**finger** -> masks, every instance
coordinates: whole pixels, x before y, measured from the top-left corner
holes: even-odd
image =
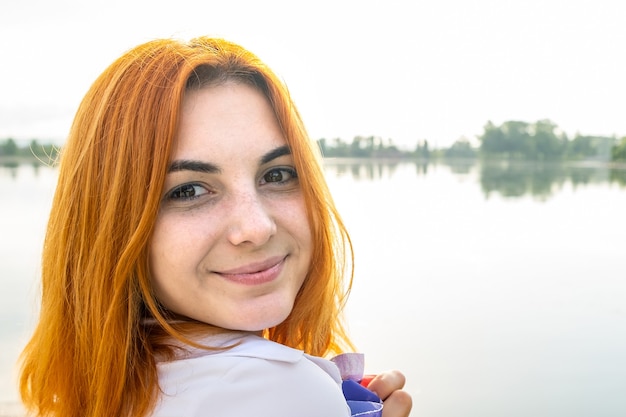
[[[400,390],[396,390],[384,401],[382,417],[409,417],[412,406],[412,397],[405,391]]]
[[[395,391],[403,388],[406,380],[404,375],[400,372],[396,370],[384,372],[372,379],[367,388],[375,393],[383,400],[390,396],[391,393]]]

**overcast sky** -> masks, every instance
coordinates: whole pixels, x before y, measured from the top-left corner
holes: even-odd
[[[400,145],[412,146],[420,140],[428,139],[432,146],[447,146],[461,137],[474,138],[488,120],[498,124],[508,120],[534,121],[549,118],[569,134],[626,135],[626,0],[490,0],[335,1],[222,0],[218,1],[104,0],[4,0],[0,6],[0,137],[63,141],[79,102],[94,79],[118,56],[135,45],[154,38],[171,37],[186,39],[203,34],[223,37],[240,43],[267,61],[286,82],[299,107],[312,137],[352,139],[355,135],[373,135],[392,139]]]

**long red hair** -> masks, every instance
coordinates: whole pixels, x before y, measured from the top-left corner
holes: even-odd
[[[251,83],[265,94],[272,106],[292,153],[305,199],[314,240],[314,252],[309,273],[298,295],[290,316],[281,324],[264,332],[267,338],[317,356],[324,356],[352,346],[342,324],[341,313],[352,279],[352,249],[349,237],[334,205],[324,178],[317,147],[309,139],[297,110],[282,82],[261,60],[240,46],[220,39],[198,38],[187,43],[171,40],[152,41],[130,50],[112,64],[94,83],[81,103],[61,155],[58,184],[54,198],[44,245],[42,264],[42,299],[39,321],[33,336],[23,352],[20,390],[24,403],[30,411],[39,416],[81,417],[146,415],[153,408],[159,392],[155,356],[162,347],[146,324],[147,319],[163,325],[162,329],[171,337],[186,341],[184,333],[171,326],[153,295],[147,258],[152,231],[159,210],[162,188],[178,126],[180,107],[185,91],[209,83],[233,79]]]

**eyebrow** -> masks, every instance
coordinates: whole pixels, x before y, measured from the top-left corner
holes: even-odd
[[[188,160],[176,160],[171,163],[168,168],[168,173],[188,170],[189,171],[205,173],[220,173],[221,169],[217,165],[203,161],[193,160]],[[260,159],[260,166],[282,156],[291,154],[290,148],[286,145],[284,145],[271,150],[263,155]]]
[[[290,149],[287,145],[283,145],[272,150],[263,155],[261,159],[260,160],[260,164],[262,165],[282,156],[291,154],[291,150]]]
[[[206,173],[218,173],[222,170],[217,166],[211,163],[195,160],[176,160],[171,163],[168,168],[168,173],[188,170],[189,171],[199,172]]]

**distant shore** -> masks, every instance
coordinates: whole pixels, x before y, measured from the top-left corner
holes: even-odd
[[[29,156],[24,155],[12,156],[0,155],[0,166],[16,166],[26,164],[30,164],[44,166],[52,167],[56,164],[55,160],[51,159],[47,156],[37,156],[33,155]]]
[[[552,161],[540,161],[529,159],[515,159],[497,158],[481,159],[480,157],[468,158],[452,158],[446,157],[420,158],[404,156],[396,157],[327,157],[323,158],[323,163],[328,165],[345,164],[366,164],[370,163],[385,164],[408,163],[435,164],[448,161],[459,161],[461,160],[469,162],[494,161],[515,163],[526,163],[549,164],[554,163],[593,168],[604,167],[611,169],[626,169],[626,161],[579,160],[559,159]],[[22,155],[12,156],[0,155],[0,166],[11,167],[16,167],[20,165],[29,164],[50,167],[54,167],[57,161],[46,156],[32,155]]]

